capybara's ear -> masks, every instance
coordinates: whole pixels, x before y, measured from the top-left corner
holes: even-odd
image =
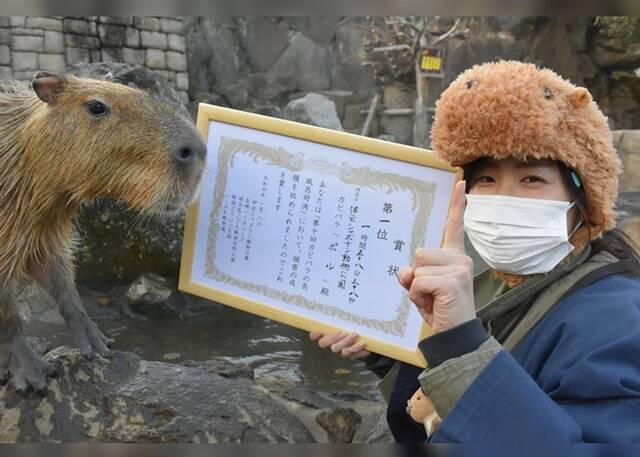
[[[589,105],[592,100],[591,95],[588,90],[582,87],[578,87],[571,92],[568,97],[573,106],[577,108],[584,108]]]
[[[40,99],[49,104],[54,104],[58,96],[64,90],[64,86],[66,82],[66,78],[62,75],[49,72],[40,72],[35,75],[35,78],[32,83],[32,87]]]

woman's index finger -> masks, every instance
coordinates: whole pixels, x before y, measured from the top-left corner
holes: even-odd
[[[454,188],[452,199],[452,203],[450,207],[445,226],[444,236],[443,249],[455,250],[463,253],[465,252],[464,239],[464,222],[465,200],[465,190],[466,184],[464,180],[458,182]]]

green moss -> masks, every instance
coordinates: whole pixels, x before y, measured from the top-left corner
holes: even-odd
[[[619,84],[625,86],[630,92],[635,100],[640,102],[640,77],[633,72],[629,71],[614,71],[611,75],[616,85]]]
[[[635,43],[640,42],[640,18],[634,17],[623,17],[601,16],[597,18],[598,29],[599,29],[598,33],[604,37],[625,43]]]
[[[83,211],[76,224],[81,242],[76,254],[76,266],[78,282],[99,290],[104,290],[116,284],[129,283],[144,273],[154,272],[177,284],[179,272],[179,249],[182,239],[182,224],[178,222],[161,222],[152,219],[141,222],[133,211],[123,211],[121,207],[114,207],[110,202]]]

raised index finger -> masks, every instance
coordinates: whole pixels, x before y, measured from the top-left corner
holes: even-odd
[[[464,240],[464,222],[465,200],[465,188],[466,184],[464,180],[458,182],[454,188],[451,205],[445,226],[443,249],[454,250],[465,253]]]

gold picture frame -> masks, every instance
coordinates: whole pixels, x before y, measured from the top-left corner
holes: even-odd
[[[352,134],[201,103],[198,108],[197,127],[205,140],[209,138],[209,126],[213,121],[329,146],[450,172],[455,176],[448,194],[450,206],[453,185],[462,178],[462,169],[451,167],[428,150]],[[187,208],[179,284],[179,290],[308,331],[317,330],[327,333],[336,331],[340,328],[299,313],[278,309],[268,304],[204,285],[193,280],[193,266],[200,207],[199,197]],[[249,144],[239,139],[228,140],[223,137],[218,156],[218,170],[225,169],[239,149],[250,149],[263,158],[289,169],[294,169],[319,167],[325,169],[331,165],[317,162],[292,162],[291,158],[279,151],[254,143]],[[428,184],[405,178],[400,183],[396,177],[378,170],[366,170],[366,176],[333,169],[334,174],[346,174],[350,180],[359,180],[363,184],[389,182],[389,186],[403,186],[411,191],[421,208],[430,209]],[[379,339],[362,336],[368,350],[424,368],[427,364],[418,349],[410,350]],[[223,282],[267,296],[272,296],[276,293],[267,287],[244,283],[228,276],[216,269],[214,262],[209,262],[207,268],[210,275]],[[319,306],[324,313],[339,312],[329,306],[310,302],[302,297],[293,295],[277,295],[277,299],[296,304],[300,309]],[[222,174],[215,184],[212,214],[216,214],[222,197],[220,189],[224,191],[226,177]],[[422,245],[423,238],[412,236],[411,252]],[[386,331],[393,332],[396,324],[368,322],[370,326],[383,325]],[[430,328],[423,322],[420,332],[420,340],[430,334]],[[405,293],[401,309],[411,306]],[[423,215],[416,218],[413,233],[420,225]],[[209,252],[207,259],[215,258],[215,252]],[[344,312],[339,317],[348,320]],[[208,237],[217,235],[209,232]]]

